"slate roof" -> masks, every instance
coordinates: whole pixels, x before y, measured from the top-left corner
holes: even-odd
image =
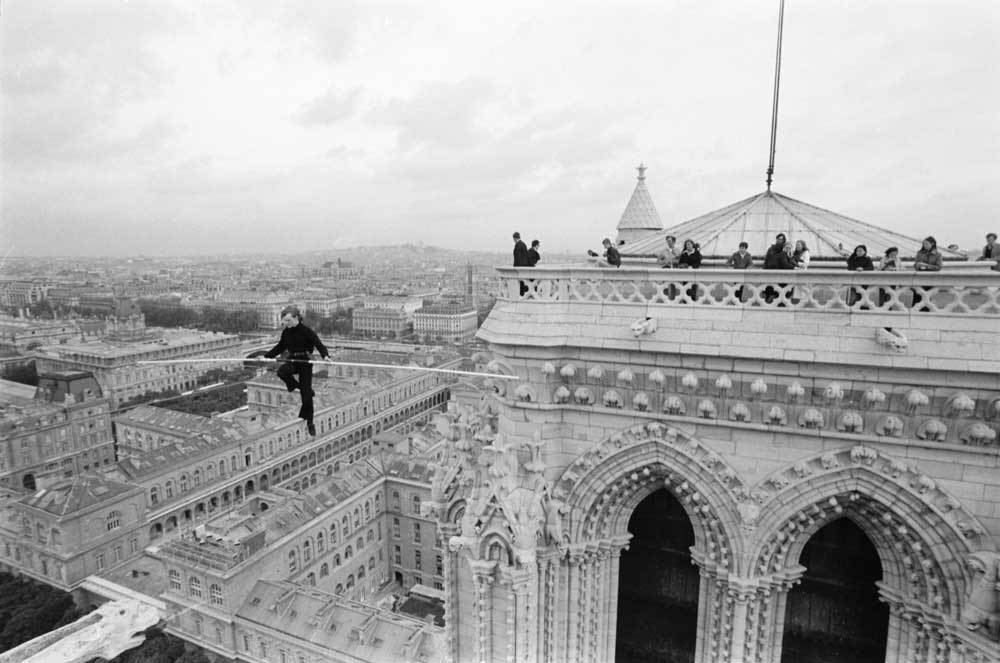
[[[637,169],[639,173],[636,186],[630,199],[622,215],[617,227],[619,231],[625,229],[640,229],[654,231],[662,230],[663,226],[662,222],[646,186],[644,173],[647,168],[641,164]]]
[[[812,260],[821,259],[844,260],[839,244],[849,253],[858,244],[866,245],[870,256],[879,256],[890,246],[898,247],[902,260],[912,259],[921,245],[921,240],[854,219],[771,191],[765,191],[630,243],[622,252],[624,256],[652,255],[663,251],[667,234],[676,236],[678,247],[689,237],[699,244],[704,258],[728,258],[743,240],[748,242],[750,251],[756,258],[762,258],[778,233],[785,233],[789,241],[805,240]],[[944,259],[967,259],[964,254],[939,246]]]
[[[133,491],[140,490],[138,487],[95,475],[79,475],[69,479],[65,479],[20,500],[24,505],[40,509],[58,516],[64,516],[84,510],[91,506],[99,504]]]
[[[445,656],[444,630],[405,616],[381,610],[322,591],[288,582],[258,580],[236,614],[236,618],[271,628],[283,633],[291,640],[300,640],[356,660],[365,660],[373,663],[428,662],[443,660]]]

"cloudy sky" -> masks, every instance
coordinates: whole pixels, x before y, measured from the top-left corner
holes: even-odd
[[[180,255],[297,250],[417,241],[457,248],[508,248],[512,230],[542,239],[549,250],[582,250],[612,232],[634,186],[636,164],[647,163],[647,183],[665,224],[671,225],[763,190],[768,150],[777,0],[652,0],[648,2],[425,2],[82,0],[6,0],[0,13],[0,65],[2,69],[0,250],[13,255]],[[941,243],[978,247],[986,230],[1000,229],[1000,85],[1000,7],[989,0],[787,0],[775,191],[915,236],[934,232]]]

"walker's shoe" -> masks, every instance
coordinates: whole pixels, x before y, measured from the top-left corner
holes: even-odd
[[[310,436],[316,437],[316,430],[313,422],[309,421],[308,423],[307,421],[307,430]]]
[[[299,383],[289,384],[286,383],[286,387],[288,391],[288,392],[292,392],[296,389],[299,388]]]

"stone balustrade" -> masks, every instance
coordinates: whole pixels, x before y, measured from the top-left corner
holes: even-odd
[[[825,311],[872,311],[904,315],[939,314],[1000,318],[1000,273],[986,270],[964,270],[952,272],[855,272],[821,269],[802,271],[707,269],[664,269],[628,266],[621,268],[573,267],[499,268],[499,300],[561,303],[636,304],[646,306],[669,306],[754,307],[778,309]]]

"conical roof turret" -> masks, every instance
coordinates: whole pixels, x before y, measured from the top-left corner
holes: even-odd
[[[628,244],[655,233],[663,229],[663,225],[645,183],[645,175],[646,167],[641,162],[637,169],[639,173],[636,186],[617,226],[618,232],[617,239]]]

